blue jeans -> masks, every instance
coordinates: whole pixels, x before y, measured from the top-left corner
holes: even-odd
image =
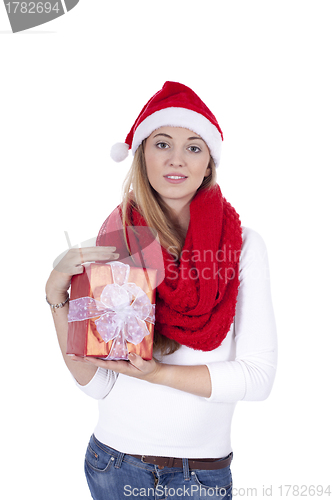
[[[230,467],[217,470],[189,470],[187,459],[183,459],[183,467],[161,468],[151,464],[147,464],[138,459],[115,450],[101,443],[93,435],[90,440],[85,457],[85,473],[93,500],[122,500],[127,498],[132,499],[138,497],[154,500],[203,499],[218,499],[232,500],[232,480]]]

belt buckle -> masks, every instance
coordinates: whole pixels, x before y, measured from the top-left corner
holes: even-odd
[[[141,460],[142,463],[148,464],[150,463],[145,461],[146,456],[144,455],[142,455],[140,460]]]

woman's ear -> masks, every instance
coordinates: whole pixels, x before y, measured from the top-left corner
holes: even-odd
[[[210,175],[212,170],[211,171],[210,163],[207,167],[204,177],[205,178],[206,178]]]

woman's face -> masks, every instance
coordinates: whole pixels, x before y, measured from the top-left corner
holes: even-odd
[[[207,145],[202,138],[195,133],[187,129],[175,127],[161,127],[153,132],[146,141],[144,152],[148,178],[151,185],[159,194],[166,204],[172,208],[183,206],[189,203],[202,183],[203,179],[210,174],[210,152]]]

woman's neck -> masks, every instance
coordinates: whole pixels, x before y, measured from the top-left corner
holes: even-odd
[[[185,237],[187,232],[190,220],[190,205],[188,202],[186,205],[182,205],[172,206],[168,205],[169,212],[171,217],[174,222],[179,228]]]

